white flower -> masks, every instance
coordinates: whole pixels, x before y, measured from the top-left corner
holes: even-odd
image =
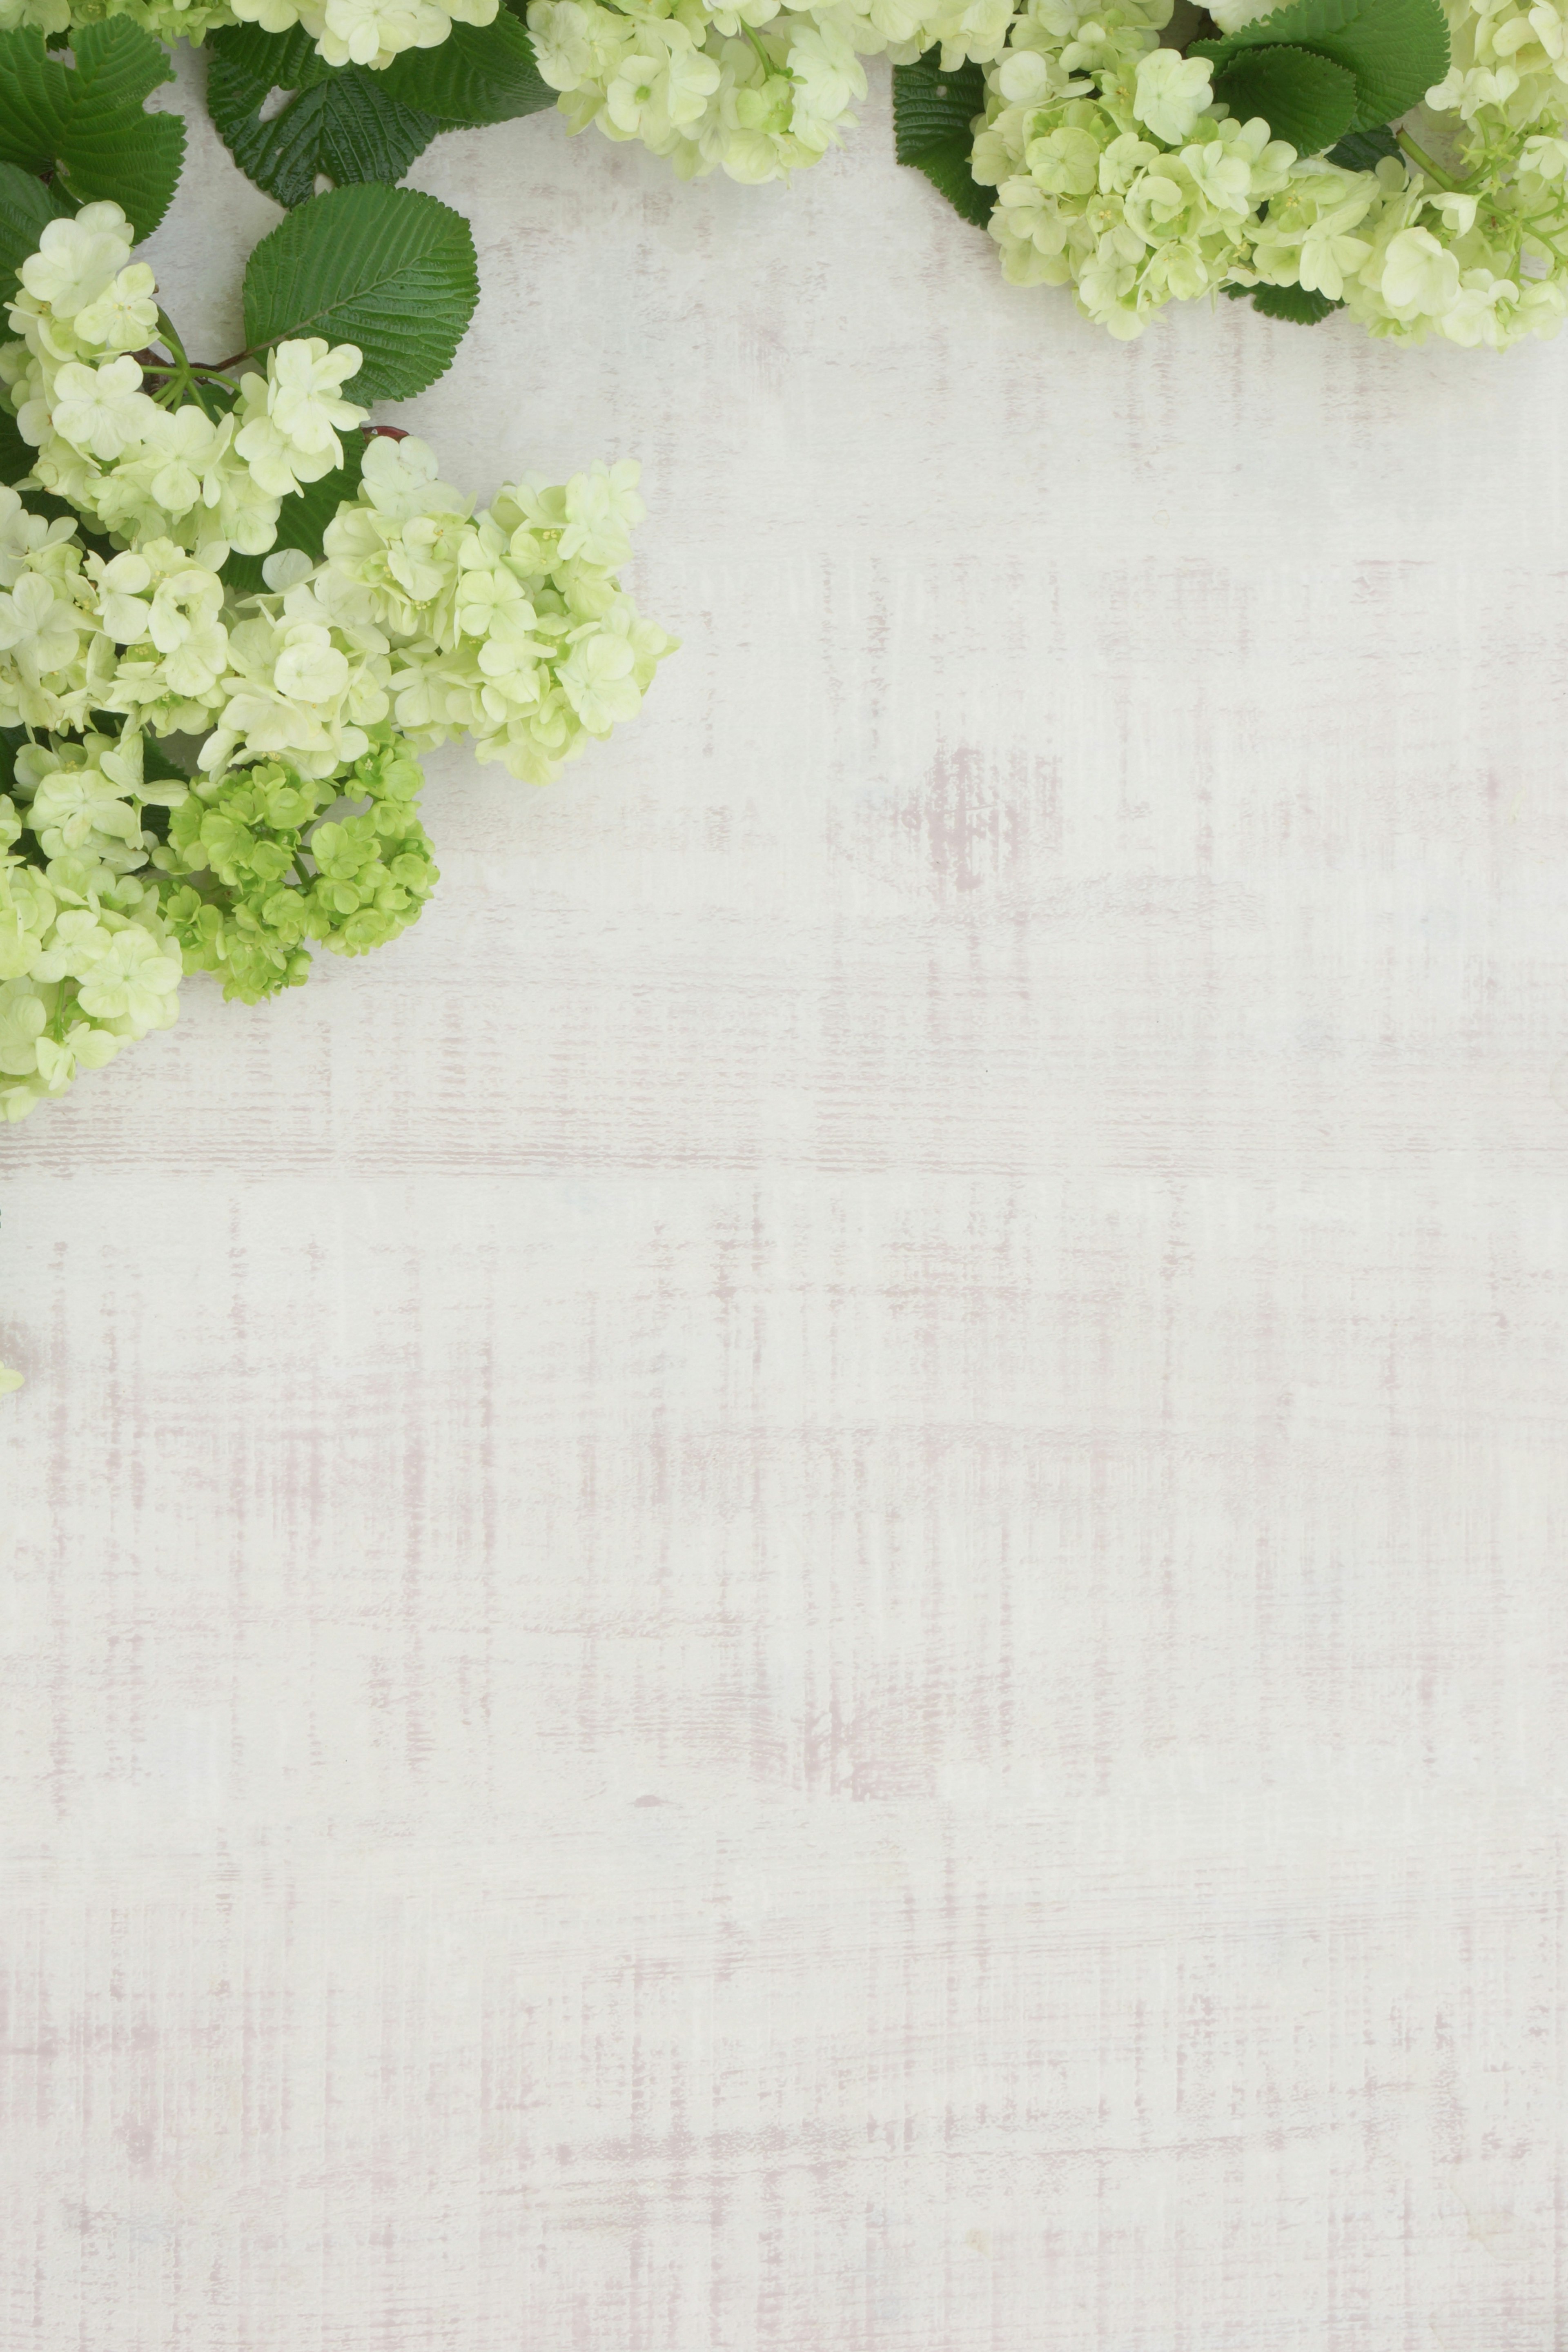
[[[23,263],[17,276],[26,290],[61,319],[71,320],[102,297],[129,260],[134,236],[119,205],[106,202],[88,205],[73,217],[52,221],[43,229],[38,251]]]
[[[290,700],[304,705],[328,705],[342,696],[349,684],[350,667],[344,654],[333,646],[327,629],[306,624],[293,626],[286,632],[274,671],[274,683],[279,694]]]
[[[1132,111],[1158,139],[1173,147],[1185,142],[1212,102],[1212,66],[1207,59],[1184,58],[1174,50],[1159,48],[1145,56],[1138,64]]]
[[[607,733],[614,723],[635,717],[642,698],[633,674],[634,656],[624,635],[593,630],[577,642],[560,671],[560,683],[584,726],[592,733]]]
[[[580,556],[592,564],[613,570],[630,557],[630,530],[645,519],[646,508],[637,489],[641,467],[634,461],[623,460],[611,467],[597,462],[589,473],[573,476],[565,490],[565,524],[558,547],[563,560]]]
[[[74,657],[80,639],[75,608],[56,592],[55,585],[34,571],[21,576],[9,594],[0,594],[0,652],[11,654],[23,670],[33,679],[65,668]]]
[[[140,388],[143,377],[139,364],[127,355],[95,368],[76,363],[61,366],[55,383],[55,399],[50,420],[54,430],[76,447],[109,462],[141,445],[159,411]]]
[[[1446,249],[1429,230],[1411,227],[1394,236],[1384,254],[1381,282],[1382,295],[1397,315],[1440,317],[1452,307],[1459,292],[1459,265],[1454,255]]]
[[[322,338],[287,341],[275,347],[268,359],[268,413],[292,447],[309,454],[331,449],[334,467],[343,463],[335,428],[349,429],[361,422],[366,412],[341,396],[342,383],[360,369],[363,354],[352,343],[331,348]]]
[[[50,520],[26,510],[18,493],[9,487],[0,486],[0,588],[11,588],[40,550],[70,539],[75,527],[67,516]]]
[[[0,1071],[14,1076],[30,1076],[37,1067],[37,1045],[47,1017],[42,996],[29,980],[14,978],[0,984]]]
[[[145,930],[132,925],[116,934],[107,952],[93,966],[79,988],[78,1003],[97,1020],[127,1020],[136,1031],[164,1024],[174,1013],[174,997],[181,978],[180,964]]]
[[[153,271],[146,264],[135,264],[120,271],[105,289],[76,313],[71,324],[79,342],[123,353],[132,352],[150,342],[157,331],[158,318]]]
[[[153,580],[152,569],[142,555],[128,551],[105,562],[100,558],[98,577],[100,625],[119,645],[138,644],[147,634],[151,610],[142,599]]]

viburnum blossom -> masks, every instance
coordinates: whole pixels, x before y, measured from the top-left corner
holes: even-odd
[[[904,64],[938,45],[948,66],[1000,56],[1012,16],[1007,0],[738,0],[731,7],[688,0],[672,11],[666,1],[534,0],[527,16],[541,74],[561,95],[559,106],[574,131],[595,125],[612,140],[637,140],[669,160],[683,179],[721,169],[744,184],[771,181],[816,162],[854,127],[854,108],[868,93],[862,58],[883,53]]]
[[[494,21],[500,0],[0,0],[0,31],[28,26],[49,35],[109,16],[122,16],[166,43],[184,38],[198,43],[209,30],[240,22],[254,23],[266,32],[283,33],[302,26],[326,64],[384,67],[407,49],[435,47],[447,37],[455,22],[481,26]]]
[[[485,509],[440,479],[435,454],[419,439],[363,431],[366,413],[344,394],[361,354],[314,338],[282,342],[237,384],[202,370],[209,408],[181,395],[181,375],[121,348],[154,292],[118,206],[99,204],[51,226],[20,272],[0,382],[34,461],[28,479],[0,493],[0,1116],[15,1119],[175,1016],[181,971],[216,973],[227,995],[251,1003],[307,978],[313,949],[355,956],[387,942],[416,919],[438,876],[418,811],[419,750],[467,735],[478,754],[538,783],[634,714],[672,639],[639,615],[616,576],[643,511],[635,464],[599,465],[561,486],[531,476],[502,487]],[[276,542],[289,499],[334,472],[343,488],[315,553]],[[27,502],[35,488],[66,498],[79,520],[39,514]]]
[[[1165,302],[1260,287],[1293,288],[1342,305],[1374,335],[1416,343],[1430,336],[1495,348],[1558,331],[1568,303],[1568,85],[1556,77],[1556,1],[1510,19],[1519,29],[1497,37],[1526,68],[1484,83],[1467,67],[1431,92],[1402,140],[1403,152],[1365,170],[1297,152],[1260,119],[1239,121],[1212,95],[1209,63],[1158,46],[1172,1],[1026,0],[1008,27],[1005,51],[986,70],[986,113],[974,139],[972,173],[995,192],[990,225],[1006,278],[1019,284],[1071,285],[1080,310],[1118,338],[1136,337]],[[1264,12],[1244,0],[1215,12],[1227,30]],[[1451,24],[1470,12],[1447,0]]]

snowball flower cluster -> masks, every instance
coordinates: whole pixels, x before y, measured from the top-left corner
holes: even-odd
[[[1122,340],[1140,334],[1152,312],[1172,299],[1189,299],[1233,282],[1247,269],[1250,245],[1268,208],[1285,188],[1297,154],[1259,119],[1239,123],[1213,101],[1209,64],[1157,46],[1171,0],[1128,0],[1094,16],[1069,0],[1034,0],[1011,28],[1007,54],[987,74],[988,107],[971,164],[975,179],[998,190],[990,226],[1009,279],[1019,284],[1071,284],[1083,312]]]
[[[483,26],[495,19],[500,0],[0,0],[0,31],[29,26],[52,36],[81,24],[121,15],[165,43],[183,38],[199,42],[208,30],[239,22],[255,23],[269,33],[283,33],[301,25],[328,65],[384,67],[409,48],[431,49],[447,37],[455,21]]]
[[[162,916],[157,893],[143,881],[94,858],[89,849],[57,850],[43,869],[15,853],[24,827],[16,803],[0,796],[0,1118],[14,1121],[28,1114],[41,1099],[63,1094],[79,1070],[102,1067],[129,1042],[174,1023],[182,956]],[[79,804],[63,793],[50,813],[55,837],[91,838],[94,822],[73,823]]]
[[[1492,0],[1492,5],[1474,5],[1468,0],[1444,0],[1450,30],[1450,70],[1443,82],[1428,94],[1428,103],[1436,109],[1454,110],[1468,124],[1483,114],[1511,129],[1528,129],[1550,116],[1560,121],[1568,112],[1568,0]]]
[[[1010,0],[825,0],[826,5],[795,5],[789,0],[740,0],[731,7],[710,7],[699,0],[627,0],[612,7],[595,0],[534,0],[527,17],[542,75],[561,94],[560,107],[574,131],[594,124],[613,141],[637,140],[670,161],[680,177],[699,176],[718,168],[745,184],[770,181],[818,160],[854,123],[853,107],[868,94],[862,58],[884,52],[902,63],[940,44],[948,65],[1000,55],[1011,15]]]
[[[1373,334],[1408,342],[1436,335],[1462,345],[1502,348],[1526,336],[1554,334],[1568,306],[1568,146],[1557,118],[1514,121],[1500,104],[1479,105],[1464,121],[1450,112],[1420,136],[1453,152],[1452,173],[1391,157],[1368,171],[1298,154],[1259,119],[1240,123],[1213,97],[1209,63],[1158,46],[1172,0],[1121,0],[1098,10],[1086,0],[1026,0],[986,77],[987,103],[971,159],[975,180],[996,190],[990,226],[1007,278],[1021,284],[1071,285],[1080,310],[1118,338],[1136,337],[1164,302],[1259,286],[1299,288],[1346,307]],[[1232,0],[1222,20],[1229,27],[1263,12],[1249,0]],[[1429,103],[1459,106],[1458,84],[1430,92]]]
[[[416,918],[437,877],[417,808],[418,751],[468,735],[479,756],[541,784],[635,711],[673,639],[639,615],[616,577],[643,510],[635,464],[600,465],[560,486],[531,477],[504,486],[484,510],[444,481],[425,443],[365,423],[345,392],[361,355],[316,339],[281,343],[237,383],[205,381],[218,415],[180,396],[190,377],[142,349],[160,325],[151,272],[130,261],[130,233],[117,206],[99,204],[51,226],[22,269],[0,376],[35,462],[27,482],[0,490],[0,718],[11,774],[0,836],[0,1110],[16,1118],[136,1037],[173,1021],[181,970],[216,972],[229,995],[253,1001],[306,978],[312,945],[352,956],[385,943]],[[277,542],[280,518],[303,487],[341,471],[345,488],[315,555]],[[27,502],[33,488],[53,491],[76,511],[49,517]]]
[[[343,452],[327,418],[358,421],[364,413],[331,396],[359,358],[348,346],[332,354],[321,340],[279,345],[268,354],[265,375],[247,374],[237,408],[216,420],[197,403],[168,404],[177,379],[170,371],[151,377],[132,354],[149,345],[160,328],[153,272],[130,259],[133,233],[117,204],[97,202],[44,229],[39,251],[23,262],[9,320],[18,341],[0,347],[0,383],[23,437],[35,449],[31,480],[71,503],[90,525],[117,541],[133,541],[149,531],[194,551],[204,544],[260,554],[275,543],[281,498],[341,464]]]

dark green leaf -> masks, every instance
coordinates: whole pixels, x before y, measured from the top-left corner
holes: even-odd
[[[1327,160],[1346,169],[1373,171],[1380,161],[1388,156],[1400,157],[1401,152],[1392,129],[1385,124],[1370,130],[1352,132],[1342,139],[1329,152]]]
[[[524,116],[553,106],[559,94],[540,77],[531,43],[522,25],[512,16],[501,15],[484,27],[455,22],[448,37],[433,49],[406,50],[374,78],[400,103],[437,116],[444,128],[489,124]]]
[[[314,195],[319,174],[340,186],[365,182],[393,183],[400,180],[441,127],[434,115],[403,106],[383,87],[384,76],[358,67],[325,70],[266,121],[260,112],[275,85],[254,75],[219,49],[208,68],[208,108],[215,126],[237,163],[254,184],[288,208],[297,207]]]
[[[1254,289],[1254,305],[1265,317],[1301,324],[1316,324],[1344,305],[1298,286],[1261,285]]]
[[[437,48],[409,50],[384,69],[325,66],[302,29],[270,36],[249,25],[222,28],[209,41],[208,104],[214,123],[239,166],[257,185],[291,209],[313,195],[320,176],[341,186],[372,181],[396,184],[441,129],[499,122],[552,106],[557,95],[539,76],[531,40],[518,19],[505,14],[485,27],[457,24]],[[263,119],[263,110],[273,90],[294,93],[281,109]]]
[[[208,52],[269,89],[303,90],[331,75],[334,70],[320,56],[311,38],[301,26],[281,34],[269,34],[251,23],[218,28],[207,37]]]
[[[69,213],[72,207],[56,184],[47,184],[15,163],[0,163],[0,307],[15,298],[20,265],[38,249],[44,229],[51,220]]]
[[[1302,155],[1317,155],[1345,133],[1357,110],[1357,85],[1352,73],[1304,48],[1279,46],[1242,51],[1214,77],[1214,90],[1240,121],[1262,116],[1276,138],[1288,142]]]
[[[343,438],[344,466],[281,501],[277,541],[269,554],[286,548],[300,549],[315,562],[321,560],[324,531],[336,514],[340,503],[354,498],[362,476],[365,441],[363,435],[355,431]],[[223,568],[223,579],[236,596],[260,592],[266,587],[261,567],[265,558],[232,552]]]
[[[191,771],[178,764],[161,746],[155,737],[142,736],[142,774],[145,781],[176,780],[189,782]],[[111,722],[117,732],[123,721],[116,720]]]
[[[0,484],[14,486],[29,473],[37,452],[21,436],[15,415],[9,407],[0,402]]]
[[[68,194],[79,203],[109,198],[120,203],[139,236],[147,236],[163,216],[177,183],[184,153],[184,124],[178,115],[144,113],[143,102],[153,88],[174,78],[165,52],[152,37],[122,17],[77,27],[72,36],[76,66],[68,68],[48,55],[41,34],[26,29],[0,34],[0,159],[37,174],[59,173]]]
[[[110,198],[119,203],[140,237],[150,235],[165,215],[179,180],[184,152],[185,125],[180,115],[144,113],[143,101],[154,88],[175,78],[163,47],[122,16],[100,24],[79,26],[73,31],[73,104],[59,160],[72,193],[80,204]]]
[[[478,302],[478,280],[472,236],[462,216],[423,193],[367,184],[336,190],[313,198],[288,215],[251,253],[243,283],[247,346],[256,352],[285,338],[318,336],[359,345],[363,365],[346,388],[360,402],[410,397],[438,378],[450,364]]]
[[[1358,86],[1358,107],[1351,130],[1364,131],[1387,123],[1420,102],[1426,89],[1443,79],[1448,67],[1449,40],[1441,0],[1289,0],[1289,4],[1223,37],[1193,43],[1189,54],[1210,58],[1217,73],[1244,49],[1284,44],[1307,48],[1352,72]]]
[[[967,221],[984,228],[995,203],[993,191],[974,181],[970,167],[975,117],[984,115],[985,95],[983,69],[973,63],[947,73],[941,69],[939,50],[929,51],[913,64],[893,69],[896,159],[921,170]]]

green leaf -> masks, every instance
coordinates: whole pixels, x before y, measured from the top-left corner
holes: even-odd
[[[251,251],[245,276],[243,298],[247,348],[253,352],[285,338],[319,336],[360,346],[363,366],[347,389],[361,403],[410,397],[437,379],[449,367],[478,301],[478,279],[472,236],[463,216],[423,193],[367,184],[317,195],[292,212]]]
[[[1308,49],[1352,73],[1358,86],[1358,107],[1351,130],[1363,131],[1387,123],[1420,102],[1427,89],[1442,79],[1447,71],[1450,44],[1441,0],[1289,0],[1289,4],[1219,39],[1194,42],[1187,53],[1210,58],[1218,73],[1244,50],[1285,44]]]
[[[165,751],[155,738],[144,735],[142,739],[142,774],[145,781],[190,781],[191,771],[183,767]],[[111,722],[117,730],[123,721],[117,719]]]
[[[0,793],[9,794],[15,773],[15,757],[28,739],[26,729],[0,727]]]
[[[0,402],[0,484],[14,486],[29,473],[37,452],[21,436],[15,415],[9,407]]]
[[[409,50],[384,69],[327,67],[302,29],[272,36],[249,24],[222,28],[209,40],[208,107],[216,127],[238,165],[255,184],[289,209],[310,199],[322,175],[340,186],[373,181],[394,184],[442,129],[498,122],[552,107],[557,95],[539,76],[530,37],[517,18],[503,15],[487,27],[458,24],[435,50]],[[274,90],[293,93],[280,110],[263,120],[263,110]]]
[[[154,88],[174,78],[163,46],[121,16],[79,27],[71,34],[76,64],[69,69],[48,55],[42,34],[29,29],[0,33],[0,159],[40,176],[58,172],[68,194],[79,203],[109,198],[121,204],[140,238],[151,233],[165,214],[180,174],[184,145],[184,122],[178,115],[147,115],[143,102]]]
[[[314,195],[319,174],[341,186],[366,182],[396,183],[441,128],[435,116],[400,104],[383,86],[384,77],[361,68],[323,68],[276,114],[263,121],[260,113],[273,89],[289,87],[237,61],[221,33],[214,37],[207,87],[208,107],[216,129],[248,179],[285,207],[295,208]],[[260,36],[282,47],[293,37]]]
[[[353,499],[360,484],[366,444],[363,435],[356,431],[344,438],[344,466],[281,500],[277,540],[268,555],[287,548],[299,548],[317,562],[322,558],[324,532],[342,501]],[[261,568],[265,558],[232,552],[223,567],[223,579],[236,595],[262,592],[266,585]]]
[[[1302,156],[1317,155],[1334,143],[1347,130],[1357,110],[1357,86],[1354,77],[1343,68],[1300,47],[1279,46],[1243,51],[1214,77],[1214,90],[1240,122],[1262,116],[1275,137],[1289,142]]]
[[[1298,286],[1279,286],[1260,285],[1254,289],[1254,307],[1266,317],[1302,324],[1318,323],[1344,305]]]
[[[221,27],[207,36],[207,50],[270,89],[302,90],[331,76],[334,70],[321,58],[309,33],[300,26],[282,34],[269,34],[252,23]]]
[[[1330,150],[1327,160],[1346,169],[1373,171],[1384,157],[1401,158],[1401,152],[1392,129],[1386,124],[1369,130],[1349,133]]]
[[[73,208],[55,184],[47,184],[13,163],[0,163],[0,307],[13,299],[17,289],[17,273],[22,263],[38,249],[43,231],[52,219],[68,215]]]
[[[444,128],[498,123],[553,107],[559,94],[540,77],[531,41],[517,17],[504,14],[484,27],[455,22],[448,37],[433,50],[407,50],[372,78],[404,106],[417,108],[437,117]]]
[[[948,73],[940,68],[940,51],[933,48],[911,65],[894,68],[894,115],[897,161],[919,168],[966,220],[982,228],[988,223],[994,204],[994,192],[973,180],[970,163],[973,144],[973,121],[985,110],[984,69],[973,63]]]

